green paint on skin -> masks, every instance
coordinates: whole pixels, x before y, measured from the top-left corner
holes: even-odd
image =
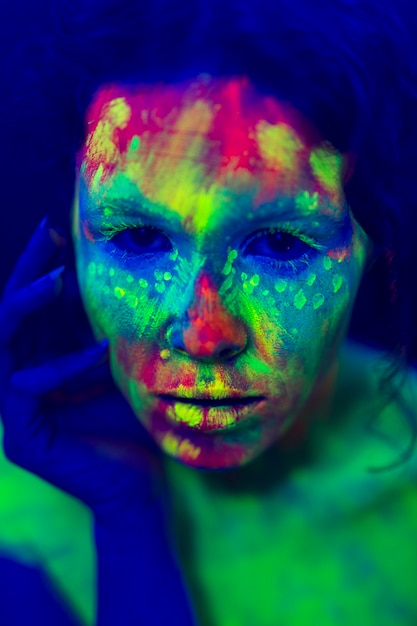
[[[332,280],[334,293],[337,293],[340,289],[343,283],[343,279],[342,276],[338,275],[335,275]]]
[[[287,286],[287,282],[284,280],[280,278],[279,278],[275,284],[275,288],[278,293],[282,293],[286,290]]]
[[[316,274],[312,273],[308,276],[306,282],[308,286],[312,286],[314,283],[316,279]]]
[[[143,287],[141,288],[146,289],[148,286],[148,281],[146,279],[140,278],[138,282],[139,282],[140,287]]]
[[[294,304],[297,309],[301,310],[305,305],[307,301],[307,299],[302,289],[300,289],[297,293],[294,298]]]
[[[170,281],[172,278],[172,274],[169,272],[165,272],[163,276],[163,279],[166,281]]]
[[[313,307],[315,310],[321,307],[323,304],[325,300],[324,296],[320,293],[316,293],[313,297]]]
[[[236,258],[237,258],[238,254],[238,253],[235,249],[231,249],[228,253],[227,261],[226,262],[223,268],[222,273],[223,275],[228,276],[231,272],[233,267],[233,263]]]
[[[166,288],[165,283],[161,282],[162,283],[155,283],[155,288],[157,292],[161,294],[165,292]]]
[[[140,147],[140,139],[138,136],[134,136],[131,141],[130,146],[130,151],[138,151]]]
[[[317,191],[311,194],[307,191],[303,191],[296,196],[295,201],[295,205],[304,215],[308,215],[312,211],[316,210],[318,205],[318,201],[319,197]]]
[[[342,157],[329,142],[323,142],[322,146],[312,151],[309,161],[313,173],[315,177],[326,190],[334,194],[340,188],[341,173]]]
[[[332,268],[333,262],[332,264],[332,260],[329,256],[325,256],[323,259],[323,266],[326,271],[330,270]]]
[[[134,277],[130,274],[126,277],[126,281],[129,283],[133,283],[134,281]]]

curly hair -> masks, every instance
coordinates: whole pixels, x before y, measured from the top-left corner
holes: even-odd
[[[346,199],[356,219],[375,244],[375,261],[364,277],[349,333],[387,349],[388,366],[381,378],[380,391],[386,402],[400,398],[400,375],[409,366],[415,334],[413,319],[415,303],[410,283],[414,274],[412,240],[416,203],[412,185],[417,153],[417,126],[414,121],[417,101],[415,43],[408,27],[407,6],[394,0],[255,0],[153,0],[149,2],[131,0],[25,0],[33,15],[18,38],[22,44],[6,62],[14,71],[11,88],[16,120],[26,120],[26,140],[36,148],[36,160],[45,167],[64,170],[73,181],[74,156],[84,138],[83,115],[97,86],[109,82],[146,82],[178,80],[203,72],[216,75],[247,74],[258,89],[290,102],[318,127],[322,134],[341,152],[350,151],[356,156],[355,170],[345,189]],[[411,454],[417,435],[417,423],[412,411],[405,411],[412,435],[406,458]],[[373,302],[370,306],[369,291],[373,291]]]

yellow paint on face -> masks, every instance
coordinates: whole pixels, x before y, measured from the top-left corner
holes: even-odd
[[[260,121],[256,127],[256,136],[258,143],[260,153],[268,168],[278,170],[283,173],[288,172],[286,173],[292,176],[294,165],[297,161],[297,155],[303,148],[303,144],[293,129],[285,124],[272,125],[264,121]]]
[[[324,142],[320,147],[313,150],[310,156],[310,164],[313,174],[323,188],[327,190],[330,194],[335,195],[340,192],[342,167],[343,162],[342,157],[332,146],[329,142]]]
[[[179,459],[185,462],[190,459],[195,460],[198,458],[201,452],[201,448],[195,446],[192,442],[187,439],[181,439],[171,433],[167,433],[163,438],[160,445],[162,449],[169,455]]]

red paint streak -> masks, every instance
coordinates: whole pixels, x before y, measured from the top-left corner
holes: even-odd
[[[256,137],[257,127],[260,121],[271,125],[282,124],[296,129],[305,146],[301,156],[303,167],[308,165],[308,156],[312,148],[320,144],[322,140],[317,130],[309,122],[287,103],[281,103],[272,97],[259,94],[246,77],[204,80],[169,85],[159,84],[124,86],[112,85],[101,89],[96,95],[86,114],[90,139],[104,113],[110,100],[123,96],[131,107],[131,117],[125,129],[115,128],[112,139],[118,147],[123,162],[133,136],[140,136],[140,156],[146,159],[149,154],[170,156],[174,161],[186,158],[195,142],[196,136],[200,134],[198,117],[195,122],[195,131],[178,131],[178,121],[184,114],[185,109],[198,100],[204,100],[213,112],[212,126],[206,132],[204,148],[197,160],[205,162],[207,173],[213,177],[215,182],[221,182],[233,163],[233,170],[244,170],[258,176],[261,170],[270,181],[277,179],[275,170],[268,170],[260,152]],[[147,165],[147,178],[151,187],[159,164],[156,157],[152,163]],[[101,163],[105,177],[111,174],[120,163]],[[87,163],[87,172],[91,177],[99,163]],[[314,179],[312,192],[323,193],[320,183]],[[78,155],[78,165],[85,157],[85,147]],[[299,165],[294,164],[295,177],[302,173]],[[181,133],[181,141],[173,142],[174,134]],[[291,180],[286,183],[292,187],[297,181]],[[148,189],[142,188],[145,195]]]
[[[83,219],[81,223],[82,227],[83,233],[86,238],[89,241],[93,243],[95,242],[94,236],[92,234],[89,229],[87,222],[84,220]]]
[[[234,317],[230,313],[223,305],[217,290],[207,274],[203,273],[196,282],[195,293],[195,302],[188,310],[189,325],[183,333],[184,344],[188,353],[196,357],[213,357],[220,354],[225,349],[242,350],[246,342],[246,333],[242,323]]]
[[[337,248],[337,249],[329,251],[328,256],[333,260],[338,261],[336,262],[341,262],[348,258],[350,258],[351,254],[350,250],[347,248]]]

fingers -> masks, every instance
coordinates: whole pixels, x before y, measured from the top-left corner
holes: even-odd
[[[34,281],[44,272],[47,266],[53,259],[53,257],[59,247],[65,246],[65,240],[56,233],[50,226],[47,218],[44,218],[33,234],[27,246],[19,259],[11,276],[6,284],[3,294],[3,298],[7,299],[12,293]]]
[[[62,266],[37,280],[30,285],[19,289],[11,293],[9,297],[5,298],[0,307],[0,347],[9,345],[13,339],[24,317],[54,300],[60,292],[62,288],[62,278],[61,276],[66,266]]]
[[[108,340],[104,340],[100,344],[82,352],[61,357],[37,367],[15,372],[11,377],[10,384],[11,388],[15,394],[26,396],[33,396],[38,398],[55,389],[61,386],[72,379],[85,373],[104,362],[107,358]]]

